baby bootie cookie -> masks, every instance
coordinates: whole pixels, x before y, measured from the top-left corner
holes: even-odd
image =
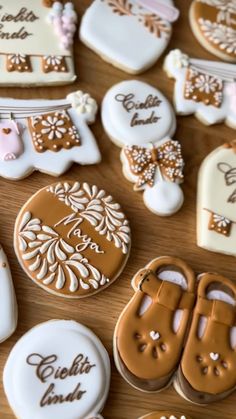
[[[191,419],[190,416],[183,415],[183,414],[167,412],[168,411],[161,411],[159,412],[154,412],[141,417],[141,418],[138,419]]]
[[[171,383],[174,374],[178,367],[194,302],[195,279],[193,271],[186,263],[179,259],[168,257],[162,257],[152,261],[135,275],[131,283],[136,293],[120,316],[114,334],[114,356],[117,369],[126,381],[134,387],[142,391],[151,392],[161,391]]]
[[[158,59],[166,48],[172,35],[172,22],[178,19],[179,11],[175,8],[172,0],[159,1],[145,0],[95,0],[92,4],[86,11],[81,23],[80,32],[80,39],[90,48],[100,55],[104,60],[125,71],[132,74],[137,74],[143,72],[154,64]]]
[[[26,273],[35,283],[49,292],[66,298],[83,298],[99,292],[111,284],[122,272],[128,259],[131,245],[131,236],[129,223],[119,204],[115,202],[111,196],[97,186],[86,183],[72,182],[58,182],[39,191],[31,197],[21,210],[17,218],[15,225],[14,246],[19,262]]]
[[[1,0],[0,33],[1,46],[0,51],[0,85],[7,86],[20,86],[63,85],[73,83],[76,79],[74,66],[73,49],[73,40],[77,25],[77,14],[72,1],[23,0]]]
[[[236,358],[236,285],[228,279],[216,274],[203,274],[200,278],[197,296],[197,302],[195,307],[191,326],[187,341],[174,385],[179,394],[190,401],[197,404],[205,404],[218,401],[230,395],[236,389],[236,376],[235,372]]]
[[[236,62],[236,4],[234,0],[193,0],[190,10],[190,22],[193,32],[197,39],[204,48],[216,56],[227,61]]]
[[[236,256],[235,240],[236,228],[235,203],[236,203],[236,143],[233,142],[219,147],[206,157],[201,166],[199,173],[198,188],[197,211],[197,240],[198,246],[208,250]],[[214,192],[217,184],[217,193]]]
[[[110,362],[108,354],[98,337],[90,330],[84,326],[74,321],[53,320],[39,325],[30,330],[16,343],[9,356],[4,369],[3,378],[4,389],[9,403],[14,413],[18,419],[30,419],[34,418],[41,419],[103,419],[100,414],[106,401],[110,384]]]
[[[29,175],[35,170],[55,176],[59,176],[69,169],[74,162],[78,164],[94,164],[100,162],[101,156],[95,139],[91,131],[88,126],[95,122],[98,107],[96,101],[88,94],[81,91],[70,93],[65,99],[57,100],[28,100],[0,99],[0,113],[1,117],[0,126],[0,176],[14,180],[19,180]]]
[[[182,156],[180,143],[171,139],[176,129],[176,118],[169,102],[161,92],[152,86],[139,81],[134,80],[122,82],[112,87],[104,97],[102,107],[102,120],[104,128],[111,140],[117,145],[122,147],[121,160],[125,177],[131,182],[135,184],[134,190],[143,192],[144,203],[150,211],[161,216],[168,216],[177,212],[183,204],[184,198],[180,184],[184,181],[183,172],[184,162]]]
[[[0,306],[0,343],[4,341],[10,337],[14,332],[17,326],[18,314],[17,304],[16,299],[11,273],[7,259],[5,253],[0,244],[0,295],[1,299]]]
[[[189,115],[194,114],[200,121],[206,125],[211,125],[225,122],[225,124],[236,130],[236,94],[235,71],[235,65],[212,61],[193,59],[184,54],[179,50],[172,50],[165,59],[164,69],[169,77],[175,79],[174,98],[175,107],[177,114],[184,115]]]

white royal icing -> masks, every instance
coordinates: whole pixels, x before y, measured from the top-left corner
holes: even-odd
[[[19,340],[11,352],[4,369],[3,379],[4,389],[11,407],[17,417],[23,419],[52,419],[52,417],[59,419],[81,419],[102,418],[99,414],[103,408],[108,394],[110,382],[110,363],[108,355],[101,342],[93,332],[80,324],[73,321],[54,320],[34,327]]]
[[[95,0],[92,4],[86,11],[81,23],[80,32],[80,37],[83,42],[100,55],[107,61],[121,68],[125,71],[136,74],[152,66],[161,55],[168,45],[172,32],[172,27],[171,23],[154,14],[149,10],[140,6],[136,0]],[[173,0],[164,0],[167,5],[173,6]]]

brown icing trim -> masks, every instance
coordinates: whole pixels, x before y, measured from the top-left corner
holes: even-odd
[[[236,154],[236,139],[234,141],[233,139],[230,143],[226,143],[222,146],[225,148],[233,149],[233,150]]]

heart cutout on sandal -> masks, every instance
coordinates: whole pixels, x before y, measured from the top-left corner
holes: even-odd
[[[9,128],[3,128],[2,131],[4,134],[8,135],[13,131]]]
[[[159,333],[154,331],[151,331],[150,333],[150,337],[153,338],[151,339],[155,341],[160,339],[160,337],[161,337]]]
[[[214,361],[215,361],[219,360],[220,356],[218,353],[211,352],[210,354],[210,358]]]

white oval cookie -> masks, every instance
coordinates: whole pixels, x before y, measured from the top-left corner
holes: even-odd
[[[18,419],[81,419],[102,418],[99,414],[103,408],[108,394],[110,383],[110,363],[108,354],[101,342],[93,332],[84,326],[74,321],[54,320],[36,326],[23,336],[16,344],[10,354],[5,366],[3,376],[4,389],[9,403],[14,413]]]
[[[14,332],[17,326],[18,314],[17,304],[15,294],[11,273],[7,259],[4,251],[0,245],[0,294],[1,298],[0,307],[0,343],[4,341],[10,337]]]
[[[92,4],[86,11],[81,23],[80,32],[80,39],[90,48],[100,55],[104,60],[125,71],[132,74],[137,74],[151,67],[158,59],[166,48],[172,35],[172,22],[176,20],[179,14],[178,10],[174,8],[174,4],[172,0],[161,1],[157,0],[94,0]]]
[[[103,100],[102,107],[102,122],[105,130],[110,139],[117,145],[121,147],[125,145],[141,145],[151,143],[155,143],[161,140],[169,138],[175,133],[176,127],[176,118],[172,107],[164,95],[156,88],[146,83],[135,80],[121,82],[115,85],[107,92]]]
[[[235,237],[236,233],[236,147],[235,142],[219,147],[206,157],[201,166],[199,173],[198,188],[197,211],[197,240],[198,246],[214,252],[218,252],[231,255],[236,256]]]

